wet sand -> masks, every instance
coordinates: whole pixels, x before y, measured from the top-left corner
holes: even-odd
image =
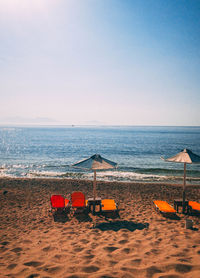
[[[66,213],[53,215],[49,212],[50,206],[50,195],[56,193],[61,194],[70,199],[70,193],[79,190],[85,193],[87,198],[92,196],[92,181],[57,179],[0,179],[0,277],[74,277],[102,277],[122,277],[126,278],[133,277],[166,277],[170,278],[187,277],[200,278],[200,217],[196,215],[185,215],[178,213],[176,218],[166,218],[155,210],[153,200],[159,199],[168,201],[172,206],[174,198],[181,198],[183,187],[170,185],[110,182],[97,182],[97,194],[103,198],[114,198],[119,208],[119,214],[95,215],[86,212],[76,213],[72,216]],[[200,186],[189,186],[186,193],[187,199],[200,201]],[[185,221],[188,218],[193,220],[193,229],[185,229]]]

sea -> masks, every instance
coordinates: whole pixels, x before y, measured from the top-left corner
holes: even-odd
[[[89,157],[95,154],[99,154],[104,157],[117,163],[118,165],[117,169],[109,170],[102,170],[97,172],[97,180],[107,181],[136,182],[156,182],[181,184],[183,180],[183,163],[178,163],[166,162],[160,158],[167,158],[176,154],[186,148],[191,150],[200,156],[200,127],[135,126],[42,126],[38,127],[0,126],[0,177],[44,178],[93,179],[93,172],[80,169],[73,168],[72,164]],[[200,184],[200,164],[187,164],[187,184]]]

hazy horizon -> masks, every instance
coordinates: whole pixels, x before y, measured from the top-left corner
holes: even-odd
[[[0,0],[0,82],[1,102],[0,125],[69,125],[144,126],[200,126],[200,94],[199,90],[200,62],[200,1],[175,1],[113,0],[108,1],[76,0],[59,1],[47,0]]]
[[[200,126],[198,125],[156,125],[147,125],[143,124],[143,125],[138,124],[132,125],[126,125],[112,124],[114,125],[106,124],[92,124],[88,123],[84,124],[54,124],[36,123],[7,123],[1,124],[0,122],[0,127],[3,128],[15,128],[19,127],[26,128],[33,127],[38,128],[42,127],[46,128],[62,127],[60,128],[69,127],[101,127],[125,127],[152,127],[174,128],[196,128],[200,128]]]

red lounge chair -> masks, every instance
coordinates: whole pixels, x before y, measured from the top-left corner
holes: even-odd
[[[85,196],[82,192],[73,192],[71,195],[71,204],[72,208],[77,209],[81,208],[85,208],[86,207],[86,203]]]
[[[69,205],[69,200],[64,198],[62,195],[52,195],[50,199],[51,205],[51,210],[61,210],[59,211],[67,209]]]

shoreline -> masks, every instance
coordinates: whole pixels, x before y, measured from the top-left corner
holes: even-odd
[[[40,180],[45,181],[43,180],[52,181],[60,181],[79,182],[85,182],[89,183],[93,182],[93,179],[85,179],[73,178],[75,179],[69,178],[65,178],[57,177],[59,178],[51,177],[29,177],[31,178],[27,177],[0,177],[0,181],[3,180],[15,180],[30,181],[32,180],[37,181],[37,179],[40,183]],[[97,186],[99,182],[100,183],[110,184],[108,183],[115,184],[113,183],[122,184],[126,184],[130,185],[131,184],[135,185],[139,184],[144,185],[157,185],[164,186],[162,185],[178,187],[183,187],[183,184],[179,183],[180,184],[175,183],[163,182],[149,181],[143,182],[145,181],[110,181],[98,180],[97,178]],[[200,187],[200,184],[192,184],[186,183],[186,187]]]

